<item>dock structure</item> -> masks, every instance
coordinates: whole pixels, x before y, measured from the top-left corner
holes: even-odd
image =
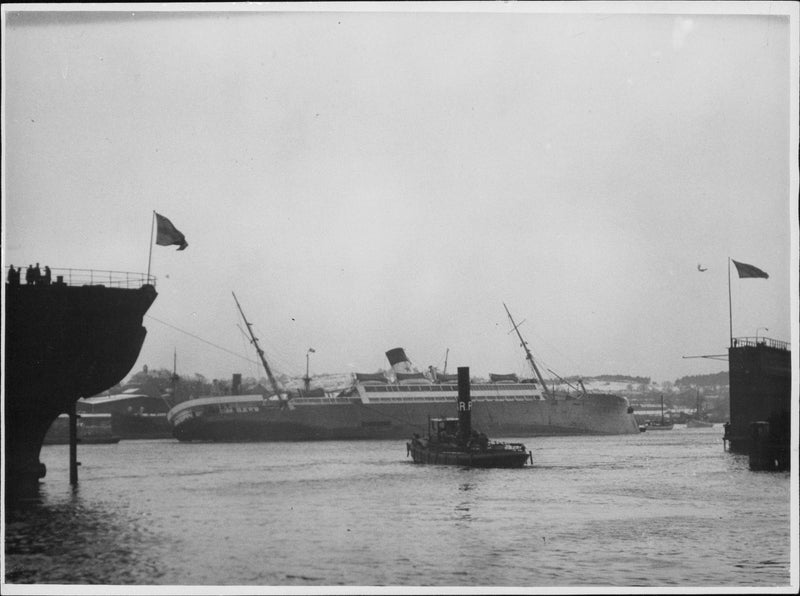
[[[733,339],[729,350],[730,422],[726,424],[723,441],[731,452],[751,455],[751,469],[789,470],[790,417],[791,405],[791,352],[789,343],[763,337],[756,338],[744,337]]]

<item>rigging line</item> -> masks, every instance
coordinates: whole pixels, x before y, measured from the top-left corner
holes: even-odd
[[[247,357],[215,344],[198,336],[177,327],[150,315],[144,315],[148,318],[167,326],[193,338],[203,342],[214,347],[251,363],[258,364],[257,362]]]
[[[266,349],[262,348],[264,352],[265,356],[269,356],[268,361],[273,364],[272,369],[279,375],[284,375],[290,377],[298,377],[301,373],[297,372],[297,369],[287,366],[285,362],[275,356],[275,350],[270,342],[262,340],[261,343],[266,345]],[[240,332],[242,341],[252,347],[254,344],[249,335],[241,326],[237,321],[236,326]],[[257,336],[261,336],[262,334],[255,324],[251,323],[252,328]],[[256,366],[256,376],[259,372],[259,363],[252,360],[247,360]]]
[[[297,372],[297,368],[289,365],[275,354],[280,353],[271,342],[269,334],[263,334],[255,323],[251,321],[250,325],[260,342],[265,355],[269,357],[268,359],[272,366],[271,366],[278,374],[293,377],[300,376],[301,372]],[[250,337],[238,323],[239,314],[237,309],[236,314],[237,321],[236,325],[243,337],[249,344],[254,345]],[[256,363],[258,367],[261,363]]]
[[[252,343],[246,335],[244,331],[238,323],[235,324],[240,333],[241,348],[244,352],[248,352],[251,347]],[[250,365],[249,370],[250,375],[258,380],[259,372],[260,372],[258,363],[254,361],[248,361]]]
[[[262,346],[267,346],[264,348],[265,354],[269,355],[269,362],[274,364],[273,368],[279,373],[291,377],[297,377],[302,374],[296,366],[287,363],[284,359],[279,357],[280,352],[269,339],[269,335],[268,334],[266,340],[260,339]],[[263,335],[255,324],[251,324],[258,336],[263,336]]]

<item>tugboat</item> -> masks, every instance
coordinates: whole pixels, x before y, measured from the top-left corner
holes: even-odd
[[[428,437],[424,439],[415,433],[411,441],[407,443],[407,455],[411,455],[415,463],[450,465],[485,468],[521,468],[530,460],[532,464],[532,455],[522,443],[508,443],[490,442],[486,435],[473,430],[471,424],[470,379],[468,367],[458,367],[458,418],[429,418]]]

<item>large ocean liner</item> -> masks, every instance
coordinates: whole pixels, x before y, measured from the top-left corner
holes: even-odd
[[[62,414],[69,412],[79,398],[97,394],[119,382],[130,370],[138,357],[146,335],[141,321],[158,294],[147,276],[122,272],[75,270],[53,270],[56,279],[51,282],[50,269],[43,278],[32,277],[21,284],[18,271],[11,268],[5,288],[5,372],[4,378],[5,480],[6,494],[33,491],[47,471],[38,458],[48,427]]]
[[[445,417],[451,413],[458,396],[458,385],[454,375],[439,374],[434,370],[426,374],[415,369],[400,347],[385,353],[391,366],[391,375],[355,373],[351,386],[337,394],[311,396],[301,391],[292,394],[279,388],[251,330],[251,325],[242,314],[273,389],[272,395],[233,395],[190,399],[175,406],[167,415],[176,438],[182,441],[253,441],[367,439],[399,439],[428,428],[428,418]],[[472,382],[472,422],[476,428],[497,437],[515,437],[566,434],[632,434],[640,432],[632,410],[624,397],[607,394],[589,394],[584,391],[573,394],[559,394],[547,388],[525,342],[520,335],[527,359],[536,375],[535,379],[522,380],[515,375],[490,375],[490,382]]]

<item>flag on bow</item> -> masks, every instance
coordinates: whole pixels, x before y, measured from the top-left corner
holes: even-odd
[[[156,243],[163,246],[176,245],[180,247],[176,250],[184,250],[188,245],[184,235],[173,225],[169,219],[155,212],[157,224],[157,234]]]
[[[740,278],[769,278],[768,274],[762,270],[752,265],[738,262],[732,259],[731,259],[736,267],[739,277]]]

